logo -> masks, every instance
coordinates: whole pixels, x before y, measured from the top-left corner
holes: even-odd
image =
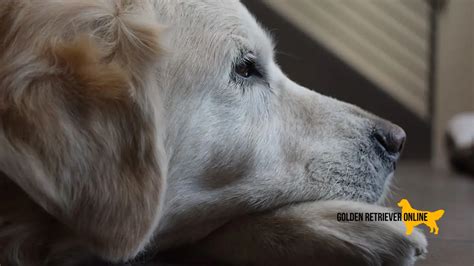
[[[442,209],[433,212],[414,209],[407,199],[401,199],[397,205],[401,208],[401,212],[359,212],[337,213],[337,222],[356,222],[360,221],[373,222],[394,222],[399,221],[403,222],[406,228],[406,235],[411,235],[415,227],[421,224],[425,224],[430,230],[430,232],[438,236],[439,228],[436,222],[444,215],[445,211]]]
[[[407,199],[401,199],[397,205],[401,208],[402,214],[402,220],[406,227],[406,234],[411,235],[415,226],[422,224],[424,224],[429,227],[431,233],[438,234],[439,228],[436,223],[444,214],[445,210],[441,209],[433,212],[417,210],[413,208],[410,204]]]

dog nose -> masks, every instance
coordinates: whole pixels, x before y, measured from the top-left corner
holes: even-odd
[[[383,120],[381,120],[376,123],[374,135],[376,140],[388,153],[395,154],[401,153],[406,139],[406,134],[404,130],[400,127],[390,122]]]

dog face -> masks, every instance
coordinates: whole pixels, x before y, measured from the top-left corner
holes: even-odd
[[[163,58],[161,74],[158,80],[167,82],[160,85],[166,95],[167,125],[167,152],[170,157],[168,184],[162,230],[182,229],[186,224],[194,229],[200,219],[211,219],[227,217],[245,212],[262,210],[295,202],[329,199],[346,199],[370,202],[377,202],[383,194],[394,168],[394,164],[402,145],[404,134],[401,129],[356,107],[319,94],[296,84],[286,77],[275,62],[272,40],[239,1],[171,1],[158,6],[158,17],[163,25],[169,25],[164,48],[170,53]]]
[[[158,246],[164,247],[198,239],[230,219],[242,214],[266,210],[297,202],[336,199],[376,202],[383,196],[405,138],[403,130],[356,107],[319,94],[296,84],[286,77],[275,62],[272,40],[240,2],[214,0],[106,1],[74,1],[63,3],[35,0],[19,6],[16,1],[2,1],[0,16],[8,27],[0,27],[2,42],[0,77],[0,128],[0,168],[50,214],[81,234],[90,247],[103,257],[112,260],[124,260],[134,256],[156,235]]]
[[[397,204],[398,207],[402,207],[409,206],[409,204],[407,200],[405,199],[401,199],[403,200],[400,200]]]

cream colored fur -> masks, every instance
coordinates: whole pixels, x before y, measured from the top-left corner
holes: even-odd
[[[372,134],[378,123],[389,123],[354,106],[323,96],[298,85],[286,77],[274,61],[272,40],[239,1],[199,0],[6,0],[0,2],[0,207],[0,265],[79,265],[93,260],[124,262],[152,254],[159,259],[172,250],[209,260],[239,265],[314,264],[411,265],[426,251],[426,239],[417,231],[405,237],[402,223],[336,223],[335,213],[351,211],[390,211],[376,205],[384,196],[393,174],[394,158],[386,156],[375,143]],[[261,74],[244,78],[236,67],[251,55]]]

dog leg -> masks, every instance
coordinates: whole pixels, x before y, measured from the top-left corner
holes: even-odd
[[[358,212],[356,213],[390,212],[387,208],[362,203],[343,201],[326,201],[320,202],[304,203],[286,207],[267,213],[250,215],[230,223],[213,233],[209,237],[190,249],[196,254],[203,254],[212,259],[227,263],[239,265],[316,265],[381,265],[413,265],[417,259],[426,253],[427,242],[425,236],[416,229],[410,236],[405,236],[405,225],[401,222],[379,222],[373,221],[337,222],[337,213]]]
[[[411,235],[414,229],[414,225],[410,224],[406,225],[407,229],[406,230],[406,235]]]
[[[437,230],[437,225],[433,222],[429,221],[429,222],[425,224],[429,227],[430,231],[430,233],[432,233],[436,234]]]

